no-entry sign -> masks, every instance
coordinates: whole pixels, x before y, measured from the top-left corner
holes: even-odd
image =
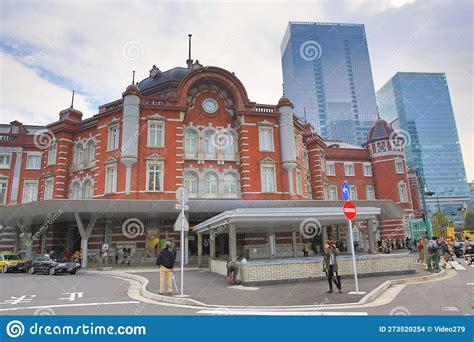
[[[343,209],[344,215],[345,215],[347,219],[352,220],[356,217],[356,208],[353,202],[349,201],[346,201],[344,204]]]

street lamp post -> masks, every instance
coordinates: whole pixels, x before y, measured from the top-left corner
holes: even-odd
[[[439,196],[445,193],[448,193],[454,191],[452,190],[445,190],[447,191],[440,192],[436,197],[437,202],[438,212],[441,213],[439,201]]]

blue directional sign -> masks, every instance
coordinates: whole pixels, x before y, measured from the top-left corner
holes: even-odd
[[[344,181],[341,188],[341,193],[344,200],[345,201],[349,200],[351,195],[351,192],[349,184],[347,181]]]

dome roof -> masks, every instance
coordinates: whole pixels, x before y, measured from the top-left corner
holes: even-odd
[[[374,121],[373,125],[369,131],[367,137],[367,141],[370,141],[384,139],[389,139],[394,130],[393,129],[386,121],[380,118],[379,118]]]
[[[128,95],[140,95],[140,90],[137,85],[131,84],[126,88],[126,89],[124,93],[123,92],[123,96]]]
[[[188,68],[177,67],[163,72],[156,73],[155,77],[149,77],[145,79],[138,83],[138,86],[142,92],[143,91],[152,88],[165,83],[169,81],[182,81],[192,70]]]
[[[295,108],[294,107],[293,103],[286,97],[284,96],[280,98],[278,102],[278,107],[283,106],[290,106],[291,108]]]

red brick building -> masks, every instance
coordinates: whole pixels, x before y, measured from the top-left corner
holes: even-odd
[[[172,228],[178,212],[174,208],[177,187],[187,188],[191,205],[189,216],[191,226],[225,210],[242,207],[295,206],[312,206],[313,200],[326,202],[330,206],[341,205],[340,186],[345,179],[351,184],[353,200],[363,206],[392,202],[389,208],[399,208],[390,214],[379,217],[378,234],[381,238],[403,238],[407,233],[406,224],[407,218],[419,213],[419,203],[414,209],[412,200],[417,190],[410,182],[402,150],[393,143],[393,130],[381,119],[376,120],[364,146],[356,146],[336,141],[323,141],[310,125],[300,122],[293,114],[291,101],[284,97],[272,105],[255,103],[250,100],[244,86],[233,73],[217,67],[204,67],[196,61],[185,68],[178,67],[163,72],[153,65],[148,78],[128,86],[119,100],[100,106],[98,113],[88,118],[72,107],[59,112],[59,120],[44,127],[24,125],[16,121],[0,125],[0,216],[3,232],[0,249],[25,250],[25,239],[32,241],[32,249],[78,249],[82,239],[82,247],[97,252],[105,242],[115,248],[132,244],[137,254],[145,257],[150,254],[150,244],[157,239],[177,237]],[[139,233],[131,237],[123,229],[124,219],[140,217]],[[241,237],[243,245],[250,241],[268,244],[267,237],[254,233]],[[291,235],[283,233],[276,237],[276,244],[286,244]],[[44,229],[40,228],[58,208],[62,212]]]

